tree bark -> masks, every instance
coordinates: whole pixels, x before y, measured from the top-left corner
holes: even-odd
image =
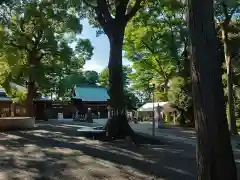
[[[225,109],[221,73],[221,66],[218,49],[213,14],[213,0],[188,0],[188,21],[190,40],[191,64],[191,71],[193,94],[194,113],[197,138],[197,179],[200,180],[227,180],[225,179],[237,180],[236,167],[232,150],[226,116]]]
[[[33,81],[31,77],[29,77],[27,85],[28,86],[27,90],[28,88],[27,99],[27,114],[29,117],[33,117],[34,115],[34,105],[33,101],[35,92],[35,81]]]
[[[84,3],[95,11],[97,20],[103,29],[105,33],[108,37],[110,42],[110,55],[108,69],[109,67],[109,79],[110,107],[113,111],[112,112],[113,117],[109,119],[105,127],[107,131],[109,136],[115,135],[120,133],[121,134],[129,134],[126,132],[133,133],[133,131],[127,121],[125,110],[124,94],[123,87],[122,61],[122,48],[125,28],[127,24],[130,20],[137,12],[141,8],[141,4],[144,0],[138,0],[133,4],[132,9],[128,12],[128,1],[120,1],[115,4],[115,17],[112,17],[109,9],[111,9],[106,1],[97,1],[96,6],[92,5],[85,0]],[[111,130],[111,128],[116,130]]]
[[[222,28],[222,37],[224,48],[224,53],[226,65],[227,71],[227,81],[228,99],[228,103],[229,107],[228,111],[229,123],[229,129],[232,135],[234,135],[238,134],[237,130],[235,114],[234,102],[233,93],[233,77],[232,61],[228,44],[228,33],[226,30],[225,25],[224,25],[220,28]]]
[[[122,51],[123,41],[122,34],[115,34],[117,35],[113,35],[111,40],[110,41],[110,54],[108,67],[109,69],[109,90],[110,96],[111,102],[110,100],[111,106],[114,110],[114,113],[119,114],[120,112],[120,115],[123,111],[125,107],[124,98],[123,79],[122,62]]]
[[[133,136],[134,133],[127,120],[126,115],[125,109],[124,92],[123,82],[122,59],[122,50],[124,34],[126,24],[120,23],[122,22],[116,23],[117,22],[115,19],[115,27],[113,26],[108,26],[112,28],[112,29],[108,31],[109,33],[107,34],[110,42],[110,54],[108,67],[109,71],[109,88],[110,102],[110,106],[112,110],[111,118],[108,121],[105,127],[105,128],[107,132],[107,136],[115,138],[123,138],[127,136]]]
[[[233,74],[232,65],[232,61],[229,56],[228,58],[227,73],[227,81],[228,93],[228,97],[229,113],[228,111],[229,115],[229,129],[232,135],[237,135],[238,133],[236,123],[235,110],[234,105],[233,88]]]
[[[36,83],[34,73],[35,73],[34,70],[37,66],[37,63],[38,59],[36,57],[36,53],[34,50],[33,52],[29,52],[28,62],[29,66],[29,72],[27,86],[28,91],[27,94],[27,115],[30,117],[34,117],[35,113],[34,104],[34,99],[36,95]]]

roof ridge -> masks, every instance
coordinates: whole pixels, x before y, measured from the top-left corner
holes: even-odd
[[[86,87],[99,88],[105,88],[105,87],[93,84],[77,84],[76,83],[75,88],[78,87],[82,88],[81,87],[83,88]],[[107,89],[107,88],[106,87],[106,89]]]

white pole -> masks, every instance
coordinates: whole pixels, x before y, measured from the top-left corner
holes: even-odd
[[[158,114],[157,119],[157,123],[158,121],[157,126],[158,124],[157,128],[160,128],[160,124],[161,122],[160,121],[162,120],[160,116],[161,116],[160,106],[158,102],[157,109],[157,116]]]
[[[154,138],[155,134],[155,118],[154,115],[155,115],[154,111],[155,113],[154,108],[154,96],[155,84],[153,84],[153,115],[152,122],[153,120],[152,125],[152,135]]]

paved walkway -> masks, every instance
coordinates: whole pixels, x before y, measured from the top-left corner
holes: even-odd
[[[145,145],[138,148],[116,142],[114,144],[88,140],[81,137],[77,134],[77,129],[84,126],[96,126],[104,124],[104,120],[98,122],[93,124],[73,122],[70,120],[39,122],[35,130],[0,133],[0,180],[22,180],[26,179],[47,180],[63,179],[80,180],[144,180],[148,179],[155,180],[176,180],[181,179],[188,180],[192,180],[196,179],[195,172],[196,167],[194,131],[190,129],[186,130],[179,128],[164,128],[156,131],[156,137],[167,139],[163,145]],[[134,130],[143,133],[151,135],[151,124],[143,123],[138,124],[131,124]],[[237,149],[235,149],[235,154],[238,170],[240,169],[238,159],[240,159],[239,153],[236,153]]]
[[[155,137],[158,138],[167,140],[169,142],[177,142],[185,144],[194,146],[195,148],[196,142],[196,134],[194,129],[192,128],[183,128],[176,126],[171,126],[169,125],[159,129],[157,127],[155,130]],[[137,124],[130,122],[131,127],[137,132],[142,133],[149,135],[152,135],[152,124],[149,122],[141,122]],[[240,141],[240,136],[237,136],[231,140],[235,158],[236,163],[240,164],[240,145],[238,145]],[[107,119],[99,119],[101,120],[96,119],[94,121],[96,125],[103,125],[106,123]]]
[[[158,137],[163,137],[169,140],[182,141],[186,144],[195,145],[196,143],[196,138],[195,134],[194,129],[189,129],[191,128],[185,129],[175,126],[166,126],[164,127],[155,129],[155,136]],[[135,131],[143,133],[150,135],[152,135],[152,124],[150,123],[142,123],[136,124],[130,123],[131,126]]]
[[[176,180],[181,179],[188,180],[192,180],[196,179],[195,174],[195,148],[190,145],[181,145],[172,143],[168,143],[161,145],[145,145],[140,147],[130,146],[123,142],[107,143],[96,141],[92,141],[79,136],[77,132],[78,128],[86,125],[69,121],[62,122],[56,121],[50,121],[48,122],[38,122],[36,129],[27,131],[13,131],[2,133],[0,131],[0,180],[25,180],[29,179],[42,180],[58,180],[56,179],[67,180],[144,180],[148,179],[153,180]]]
[[[176,126],[172,125],[165,125],[165,127],[155,129],[155,137],[159,137],[167,139],[170,141],[178,141],[187,144],[191,145],[195,145],[196,143],[196,134],[194,129],[192,128],[183,128]],[[141,122],[137,124],[130,122],[130,126],[137,132],[146,134],[151,135],[152,135],[152,123],[148,122]],[[238,149],[240,147],[236,146],[236,145],[239,140],[240,143],[240,138],[239,136],[232,139],[232,144],[234,149]],[[94,119],[95,125],[103,125],[106,123],[107,119]]]

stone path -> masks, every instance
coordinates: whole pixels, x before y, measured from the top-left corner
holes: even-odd
[[[49,122],[38,123],[38,128],[28,131],[16,131],[0,133],[0,180],[27,180],[31,179],[42,180],[56,180],[54,179],[78,180],[144,180],[148,179],[153,180],[179,180],[177,179],[191,180],[195,179],[195,150],[192,146],[186,145],[181,146],[176,143],[157,145],[145,145],[138,148],[134,146],[130,146],[123,142],[109,143],[105,143],[97,141],[93,141],[79,137],[76,130],[81,126],[73,123]]]
[[[179,144],[184,144],[193,146],[195,149],[196,141],[196,134],[194,129],[192,128],[183,128],[176,126],[166,126],[166,128],[155,129],[155,137],[163,140],[164,139],[168,141],[169,143],[176,142],[181,143]],[[130,125],[134,130],[134,131],[152,136],[152,124],[149,122],[143,122],[136,124],[131,122]],[[235,158],[235,161],[238,167],[238,168],[240,172],[240,136],[236,136],[231,140]],[[96,125],[104,125],[107,120],[108,119],[101,119],[100,121],[96,119],[94,121]]]
[[[183,132],[179,131],[180,129],[171,130],[167,129],[157,130],[156,135],[163,141],[163,145],[144,145],[139,148],[127,145],[123,142],[109,143],[94,141],[80,137],[77,133],[77,129],[83,126],[91,126],[88,123],[77,123],[70,121],[52,121],[48,122],[42,122],[38,124],[36,129],[29,131],[16,131],[0,133],[0,180],[29,180],[33,179],[38,180],[56,180],[54,179],[78,180],[144,180],[148,179],[153,180],[176,180],[180,179],[189,180],[196,180],[195,173],[196,162],[195,157],[195,147],[194,143],[183,143],[186,139],[181,138],[186,138],[183,134],[190,134],[186,137],[190,141],[194,141],[195,134],[189,131]],[[140,125],[133,127],[136,131],[151,134],[151,129],[144,126]],[[240,168],[238,162],[240,151],[235,148],[235,154],[239,171]],[[94,123],[92,126],[102,125]],[[174,136],[178,136],[177,140]]]

